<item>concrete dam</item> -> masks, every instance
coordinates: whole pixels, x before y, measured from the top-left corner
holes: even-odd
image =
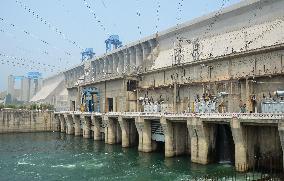
[[[283,75],[284,67],[283,63],[284,49],[284,0],[247,0],[213,13],[201,17],[156,34],[126,45],[107,53],[84,62],[49,78],[44,81],[42,88],[33,99],[34,102],[43,102],[55,105],[56,111],[54,115],[53,130],[97,140],[103,140],[107,144],[120,144],[124,147],[138,146],[138,150],[142,152],[152,152],[158,150],[162,150],[167,158],[184,154],[191,156],[191,161],[200,164],[206,164],[227,161],[234,163],[237,171],[245,171],[254,167],[254,158],[264,156],[279,157],[283,168],[284,130],[284,79]]]

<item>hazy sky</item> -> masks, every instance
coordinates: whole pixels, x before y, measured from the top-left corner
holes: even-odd
[[[81,62],[81,48],[92,47],[98,56],[105,52],[105,46],[104,42],[107,38],[109,34],[118,34],[123,44],[138,40],[138,39],[152,34],[157,31],[164,30],[175,25],[192,19],[215,10],[219,10],[223,5],[228,6],[241,0],[133,0],[1,0],[0,11],[0,91],[7,89],[7,79],[8,75],[25,75],[30,71],[40,71],[46,77],[56,73],[59,70],[63,70]]]

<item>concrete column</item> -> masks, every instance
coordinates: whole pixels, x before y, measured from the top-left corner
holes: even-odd
[[[177,111],[177,100],[176,102],[177,96],[177,86],[176,82],[174,82],[173,93],[173,110],[175,114]],[[176,81],[175,79],[174,81]]]
[[[108,144],[115,144],[115,132],[114,123],[112,119],[107,117],[108,116],[104,116],[104,118],[103,118],[106,124],[105,131],[105,143]]]
[[[67,132],[66,131],[66,124],[65,120],[64,115],[59,115],[60,117],[60,122],[61,126],[60,126],[62,134],[63,133]]]
[[[119,58],[117,54],[114,54],[112,55],[113,59],[113,73],[115,73],[115,74],[119,72]]]
[[[136,67],[140,66],[141,64],[142,66],[143,60],[143,54],[141,45],[137,45],[135,48],[136,60]]]
[[[136,144],[136,140],[138,135],[136,130],[135,121],[124,119],[120,116],[118,118],[119,125],[120,124],[122,139],[122,147],[130,147],[135,145]]]
[[[235,147],[235,164],[236,170],[241,172],[246,171],[247,171],[248,167],[247,151],[247,147],[244,138],[244,132],[240,123],[238,119],[236,118],[232,118],[230,125],[231,125],[231,129]]]
[[[98,75],[98,67],[97,62],[98,64],[97,60],[98,59],[94,60],[94,64],[95,74],[96,78]]]
[[[154,52],[153,52],[157,44],[156,41],[152,40],[147,41],[149,42],[150,52],[150,56],[149,57],[150,61],[153,61],[154,57]]]
[[[283,121],[278,124],[278,129],[281,145],[283,157],[283,170],[284,168],[284,125]]]
[[[105,132],[105,143],[110,144],[115,144],[121,142],[121,130],[117,130],[120,129],[120,127],[118,121],[114,120],[114,118],[110,118],[106,116],[104,116],[104,119],[106,123]],[[119,129],[118,127],[119,125]]]
[[[143,135],[144,123],[144,119],[140,117],[137,117],[135,120],[135,125],[138,132],[139,137],[138,142],[138,151],[144,152],[143,151]]]
[[[142,47],[143,57],[143,61],[146,61],[148,57],[150,54],[149,42],[144,42],[143,44],[142,42]]]
[[[96,73],[97,71],[97,76],[100,76],[101,72],[100,60],[96,60],[96,71],[97,69]]]
[[[144,120],[144,118],[140,117],[140,116],[136,118],[135,123],[136,127],[138,131],[139,137],[139,142],[138,151],[147,152],[151,152],[152,150],[151,130],[151,121],[147,120]]]
[[[58,114],[55,114],[55,118],[54,121],[55,119],[53,126],[53,131],[61,131],[60,126],[60,119]],[[4,112],[3,114],[3,120],[4,118]]]
[[[188,153],[188,136],[187,132],[188,132],[186,125],[186,122],[175,122],[168,120],[167,121],[165,117],[161,117],[160,121],[164,132],[165,140],[165,157],[171,157],[181,155],[187,153]]]
[[[118,121],[120,125],[122,133],[122,147],[128,147],[130,146],[129,139],[130,139],[129,136],[129,129],[127,123],[127,121],[120,116],[118,117]]]
[[[246,106],[247,112],[251,112],[250,111],[254,112],[253,109],[252,100],[251,102],[252,87],[252,82],[250,80],[246,79]]]
[[[124,50],[123,54],[124,52],[124,63],[125,61],[124,65],[124,69],[126,73],[127,71],[127,74],[130,70],[130,60],[129,49],[125,49],[127,50]]]
[[[160,121],[163,128],[165,139],[165,157],[171,157],[175,156],[173,136],[173,130],[172,123],[164,117],[161,117]]]
[[[107,60],[109,63],[108,72],[106,73],[112,74],[114,72],[113,67],[113,57],[112,56],[108,56]]]
[[[66,134],[70,134],[68,135],[74,134],[74,130],[73,117],[70,115],[66,115],[65,117],[67,125],[66,128]]]
[[[104,60],[105,72],[108,73],[110,72],[110,62],[108,57],[107,56]]]
[[[136,52],[134,47],[130,48],[129,47],[130,62],[130,72],[133,72],[135,69],[137,65],[136,58]]]
[[[95,116],[93,116],[92,120],[94,127],[94,140],[98,141],[102,139],[101,133],[100,130],[100,124],[99,119]]]
[[[75,132],[75,136],[80,136],[81,134],[80,118],[80,116],[78,115],[73,115],[74,124]]]
[[[195,117],[193,118],[189,118],[187,121],[187,125],[191,140],[191,161],[194,163],[204,164],[208,164],[209,160],[208,158],[209,146],[209,137],[208,133],[209,133],[208,129],[200,119],[200,118]]]
[[[143,60],[143,71],[147,71],[147,67],[152,63],[148,61],[149,59],[149,55],[150,57],[151,50],[149,46],[149,42],[148,41],[143,43],[142,44]]]
[[[125,72],[124,71],[124,64],[125,66],[124,59],[124,54],[120,52],[121,53],[118,53],[119,64],[118,67],[119,73]]]
[[[83,119],[84,120],[83,125],[83,138],[90,138],[91,136],[91,117],[89,116],[84,116]]]
[[[99,67],[99,72],[100,76],[102,76],[105,70],[105,66],[104,59],[99,59],[98,64],[99,64],[98,69]]]
[[[96,70],[95,65],[95,61],[94,59],[91,63],[91,73],[92,77],[94,77],[95,79],[96,75]]]

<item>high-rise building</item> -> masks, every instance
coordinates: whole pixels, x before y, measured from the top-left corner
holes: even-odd
[[[29,71],[28,76],[18,76],[10,75],[8,78],[8,88],[7,95],[8,93],[11,97],[12,102],[18,102],[16,101],[24,102],[28,102],[40,89],[41,88],[43,79],[41,78],[41,74],[37,72],[30,72]]]

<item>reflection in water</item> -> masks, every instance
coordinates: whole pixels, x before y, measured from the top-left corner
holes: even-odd
[[[57,133],[27,133],[23,134],[6,134],[0,135],[0,170],[0,176],[1,180],[76,180],[177,180],[188,179],[192,176],[200,175],[220,171],[232,172],[232,168],[224,165],[215,165],[203,166],[190,163],[190,157],[186,156],[171,158],[164,158],[164,154],[160,153],[142,153],[137,151],[137,147],[127,149],[123,148],[119,145],[106,145],[101,141],[95,141],[91,139],[85,139],[78,137]]]

